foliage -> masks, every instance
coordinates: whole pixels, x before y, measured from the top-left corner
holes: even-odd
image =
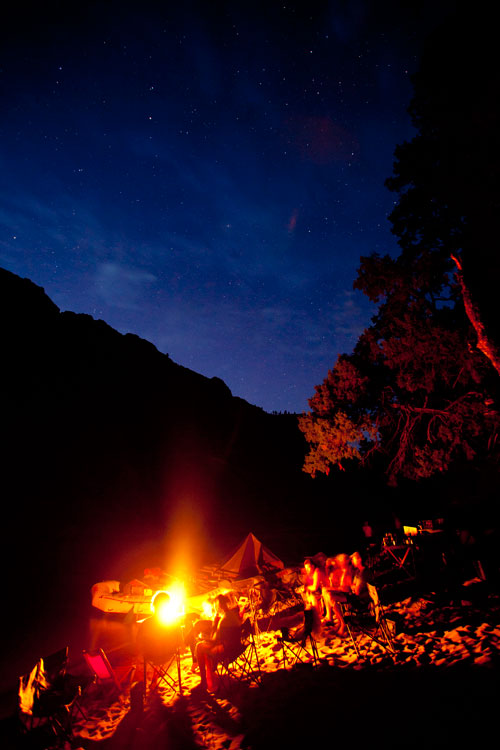
[[[474,74],[464,72],[463,51],[455,25],[447,42],[443,36],[435,40],[415,82],[415,97],[410,108],[418,133],[412,141],[397,147],[393,177],[387,181],[388,187],[400,197],[390,218],[402,252],[397,258],[375,255],[362,259],[355,286],[379,306],[370,327],[361,335],[352,355],[341,355],[310,401],[310,411],[299,419],[299,425],[311,447],[303,469],[312,475],[353,460],[371,463],[379,456],[391,485],[400,478],[421,479],[446,470],[459,461],[472,461],[496,456],[500,414],[495,405],[500,381],[488,360],[476,349],[476,337],[464,310],[460,285],[453,272],[452,254],[463,258],[474,293],[486,292],[497,267],[482,265],[487,255],[484,243],[491,240],[492,215],[498,215],[498,186],[492,185],[490,160],[486,158],[485,134],[494,147],[491,158],[498,161],[499,87],[491,102],[485,94],[494,92],[485,80],[492,70],[485,71],[480,85],[473,87]],[[492,318],[487,301],[484,305],[486,319]]]
[[[352,355],[341,355],[309,403],[311,411],[300,418],[299,424],[311,448],[303,469],[313,475],[317,472],[328,473],[329,468],[351,459],[370,461],[376,453],[382,456],[389,482],[394,485],[399,477],[419,479],[447,469],[457,458],[471,460],[494,447],[500,423],[500,414],[492,407],[496,384],[489,364],[472,345],[465,317],[458,320],[454,310],[446,308],[431,310],[428,306],[408,305],[406,313],[399,315],[401,286],[393,305],[392,295],[382,304],[373,324],[360,338]]]

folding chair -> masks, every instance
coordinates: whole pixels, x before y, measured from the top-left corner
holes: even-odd
[[[256,626],[249,616],[242,625],[241,630],[241,642],[234,648],[229,650],[219,658],[215,667],[215,671],[219,678],[221,684],[228,689],[232,678],[235,682],[260,685],[261,679],[261,673],[256,642],[255,638]]]
[[[393,641],[391,628],[387,621],[384,610],[379,597],[377,588],[373,585],[367,582],[367,588],[370,599],[369,607],[363,612],[356,611],[348,604],[342,606],[343,612],[344,620],[354,647],[357,653],[358,657],[361,655],[357,641],[355,637],[354,632],[358,631],[367,636],[372,641],[377,643],[385,649],[393,653],[395,652]]]
[[[298,662],[305,663],[312,663],[314,667],[319,664],[319,655],[316,642],[313,633],[315,611],[307,608],[304,612],[304,624],[292,635],[287,628],[282,628],[282,636],[277,638],[282,647],[283,666],[286,670],[287,660],[293,668]],[[306,647],[309,640],[309,648]]]
[[[261,582],[255,586],[250,591],[251,615],[257,629],[257,634],[260,632],[268,632],[272,627],[274,618],[278,615],[286,610],[291,611],[303,608],[303,599],[294,589],[292,585],[285,585],[278,577],[270,583],[266,581]]]
[[[367,589],[371,599],[373,612],[376,624],[376,633],[371,635],[372,639],[377,641],[381,645],[387,648],[391,653],[395,652],[392,629],[387,620],[384,609],[380,601],[377,588],[373,585],[367,582]],[[378,634],[383,641],[383,643],[374,636],[377,636]]]
[[[182,683],[180,657],[180,653],[182,646],[182,639],[181,630],[179,625],[167,627],[156,626],[151,617],[150,628],[146,627],[143,632],[142,636],[139,640],[141,653],[144,665],[144,694],[158,689],[162,683],[171,691],[182,696]],[[152,674],[148,685],[148,673]],[[174,674],[171,673],[174,666],[176,668]]]
[[[162,683],[173,692],[182,696],[182,683],[179,648],[176,650],[165,663],[159,663],[144,656],[144,685],[145,695],[147,695],[148,689],[148,681],[147,679],[148,669],[152,669],[152,675],[149,684],[149,692],[157,690],[160,684]],[[173,676],[170,671],[175,663],[177,675]]]
[[[60,746],[72,740],[73,720],[77,712],[86,718],[79,702],[82,692],[81,680],[66,674],[68,658],[68,646],[46,657],[40,658],[29,674],[19,677],[18,706],[22,727],[28,732],[36,731],[40,735],[46,736],[46,742],[53,746]]]
[[[95,679],[96,684],[101,685],[106,688],[110,688],[112,692],[120,695],[131,685],[136,669],[135,665],[126,668],[127,671],[120,681],[115,670],[111,665],[103,649],[99,648],[92,651],[83,650],[83,655],[86,662]]]

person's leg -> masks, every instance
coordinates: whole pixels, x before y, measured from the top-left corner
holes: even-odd
[[[322,594],[325,613],[323,620],[329,623],[332,619],[332,606],[330,594],[329,590],[324,589]]]
[[[205,669],[207,685],[207,690],[211,692],[215,690],[216,685],[215,666],[215,661],[211,653],[206,655]]]
[[[341,603],[347,602],[347,596],[342,592],[331,592],[330,596],[331,600],[332,609],[335,615],[337,622],[337,634],[341,636],[345,633],[346,627],[343,615]]]
[[[212,646],[208,652],[206,652],[205,661],[205,669],[207,685],[207,689],[211,692],[215,691],[217,687],[217,677],[215,673],[215,667],[217,662],[224,652],[223,644],[217,644]]]
[[[335,601],[332,603],[332,607],[337,623],[337,634],[341,636],[345,633],[346,628],[341,606],[339,602]]]
[[[323,597],[321,591],[317,591],[315,594],[315,605],[314,609],[316,610],[320,623],[322,621],[324,614],[324,606]]]
[[[210,620],[198,620],[192,624],[192,626],[184,637],[184,644],[189,647],[191,652],[193,665],[196,664],[196,647],[198,639],[203,636],[208,639],[209,638],[212,624]]]
[[[192,627],[184,637],[184,645],[189,648],[192,657],[192,661],[193,665],[196,661],[195,648],[196,645],[194,629]]]
[[[195,651],[195,657],[198,663],[199,668],[200,672],[200,685],[205,689],[207,689],[207,655],[212,645],[204,641],[200,641],[202,642],[197,643]]]

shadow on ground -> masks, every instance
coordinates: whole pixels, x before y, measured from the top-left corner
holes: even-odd
[[[112,737],[102,741],[82,740],[79,746],[92,750],[148,750],[167,747],[172,750],[192,750],[196,748],[246,748],[254,750],[321,746],[347,740],[352,748],[370,745],[377,747],[464,747],[470,744],[481,747],[492,742],[497,733],[497,702],[498,668],[459,664],[448,668],[401,668],[381,671],[369,668],[357,670],[322,667],[314,669],[308,665],[286,672],[282,670],[264,675],[260,689],[237,686],[227,694],[217,697],[195,692],[167,707],[160,702],[151,701],[144,711],[131,711],[123,719]],[[2,722],[1,747],[6,748],[38,748],[33,739],[25,745],[15,733],[12,720]]]

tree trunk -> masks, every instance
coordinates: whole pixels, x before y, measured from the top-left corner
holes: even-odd
[[[473,300],[470,292],[464,281],[461,261],[456,256],[450,255],[457,267],[457,279],[460,285],[464,305],[467,316],[475,331],[477,336],[477,347],[490,361],[500,376],[500,352],[494,343],[488,335],[482,322],[480,312],[478,306]]]

